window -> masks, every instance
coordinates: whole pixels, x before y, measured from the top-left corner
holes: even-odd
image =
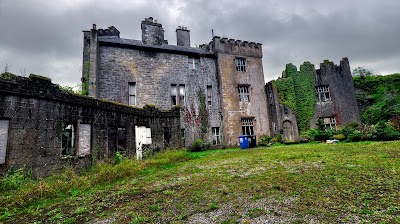
[[[242,118],[242,135],[254,135],[254,128],[253,123],[254,119],[252,118]]]
[[[249,99],[249,86],[238,86],[239,97],[239,101],[242,102],[247,102],[251,101]]]
[[[325,130],[336,130],[336,121],[335,117],[327,117],[323,118],[320,119],[323,119],[325,126]]]
[[[188,68],[191,69],[196,70],[194,69],[199,69],[200,65],[200,60],[199,58],[189,57],[188,58]]]
[[[212,106],[212,86],[207,86],[207,104],[208,106]]]
[[[316,96],[317,102],[322,102],[331,101],[330,96],[329,90],[329,86],[317,86],[316,88],[315,86]]]
[[[76,128],[74,124],[69,123],[67,124],[63,124],[62,139],[62,150],[61,155],[64,156],[73,156],[75,153],[75,130]]]
[[[185,129],[180,129],[180,134],[182,147],[183,146],[185,145]]]
[[[0,120],[0,164],[5,164],[6,156],[7,144],[8,138],[9,120]]]
[[[129,105],[136,105],[136,83],[134,82],[130,82],[129,85]]]
[[[244,58],[237,58],[235,59],[236,65],[236,71],[240,71],[245,72],[246,70],[246,59]]]
[[[218,127],[212,127],[213,144],[214,145],[220,145],[221,143],[220,128]]]
[[[174,84],[171,84],[171,100],[172,106],[179,105],[185,105],[185,85],[183,84],[178,85]]]
[[[117,151],[125,151],[126,147],[126,129],[123,127],[119,127],[117,133],[117,144],[116,142],[117,147]]]

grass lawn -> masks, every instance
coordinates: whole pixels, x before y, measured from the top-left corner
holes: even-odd
[[[242,150],[238,148],[191,153],[184,151],[172,151],[160,154],[143,161],[125,160],[119,165],[100,163],[90,170],[78,174],[69,169],[44,179],[29,182],[17,189],[0,192],[0,222],[9,223],[145,223],[400,223],[400,141],[395,142],[366,142],[331,145],[323,144],[310,144],[279,146]]]

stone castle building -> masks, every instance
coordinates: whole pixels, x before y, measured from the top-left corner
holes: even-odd
[[[183,145],[188,146],[196,139],[202,138],[214,145],[221,147],[238,145],[238,136],[243,135],[255,135],[257,139],[264,135],[270,135],[269,121],[262,63],[262,45],[257,43],[231,39],[214,36],[210,43],[202,45],[198,48],[191,47],[190,40],[190,31],[185,27],[176,28],[177,40],[177,45],[169,45],[168,41],[164,39],[164,31],[161,24],[150,17],[141,22],[142,40],[122,39],[118,30],[113,26],[106,29],[96,29],[95,24],[90,31],[84,31],[83,62],[83,71],[82,76],[83,86],[87,87],[89,96],[139,107],[147,105],[154,105],[162,110],[166,110],[179,106],[181,114],[181,135]]]

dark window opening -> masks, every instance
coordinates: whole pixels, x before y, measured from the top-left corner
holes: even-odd
[[[254,135],[254,119],[252,118],[243,118],[241,122],[242,122],[242,135]]]
[[[69,123],[67,124],[63,124],[62,137],[62,150],[61,155],[64,156],[74,156],[75,154],[75,141],[76,125]]]

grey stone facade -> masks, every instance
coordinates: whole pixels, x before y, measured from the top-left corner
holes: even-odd
[[[135,107],[142,107],[149,104],[162,109],[170,109],[174,104],[171,89],[184,87],[184,103],[180,101],[181,121],[181,131],[187,147],[196,139],[204,137],[205,141],[215,144],[219,147],[238,145],[238,136],[242,134],[241,118],[252,118],[255,122],[254,129],[257,136],[269,134],[262,65],[262,44],[216,37],[209,43],[196,48],[190,47],[190,31],[185,27],[180,27],[176,30],[177,34],[177,46],[168,44],[164,40],[162,26],[151,18],[146,18],[142,23],[142,40],[133,40],[120,38],[116,35],[102,35],[98,30],[84,31],[84,38],[90,37],[90,47],[83,45],[84,65],[90,63],[89,78],[84,72],[82,80],[89,79],[89,96],[131,105],[129,87],[134,84],[135,94]],[[251,86],[251,102],[239,103],[238,85],[244,85]],[[247,68],[247,72],[236,72],[235,58],[245,58]],[[202,103],[201,96],[205,98]]]
[[[116,151],[122,151],[129,156],[134,156],[136,152],[135,145],[135,126],[144,126],[150,128],[154,147],[161,149],[166,147],[175,148],[181,147],[181,140],[179,135],[180,127],[180,116],[178,110],[167,112],[163,112],[153,107],[140,109],[81,96],[68,94],[60,90],[58,86],[47,79],[31,75],[31,78],[18,77],[0,78],[0,175],[13,167],[25,166],[31,168],[35,177],[46,176],[55,170],[59,169],[68,164],[78,169],[90,166],[94,160],[101,160],[113,157]],[[65,140],[64,129],[66,125],[74,126],[72,138]],[[63,147],[67,146],[64,141],[68,142],[73,149],[67,153]],[[119,142],[116,147],[117,133]]]

